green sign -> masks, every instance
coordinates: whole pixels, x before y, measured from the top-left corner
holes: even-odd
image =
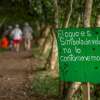
[[[59,60],[60,78],[61,80],[67,82],[87,82],[96,83],[100,83],[100,28],[70,28],[66,29],[58,29],[56,33],[57,33],[57,38],[58,50]]]

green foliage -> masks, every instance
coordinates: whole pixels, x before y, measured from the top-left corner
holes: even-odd
[[[52,23],[53,18],[53,14],[54,10],[53,1],[51,0],[33,0],[32,3],[32,8],[34,17],[36,17],[40,22],[51,23]]]
[[[49,94],[54,95],[58,95],[58,85],[59,81],[57,77],[57,79],[53,79],[50,74],[50,72],[47,72],[43,71],[45,72],[40,72],[36,73],[36,76],[33,81],[32,90],[36,93],[38,93],[44,95],[44,94],[47,95]]]
[[[15,0],[13,3],[12,0],[1,0],[0,4],[1,8],[0,6],[0,11],[1,15],[0,16],[0,20],[2,19],[1,17],[7,16],[8,18],[7,23],[11,22],[12,24],[13,22],[16,23],[18,22],[23,23],[25,21],[30,21],[33,26],[36,29],[34,26],[36,26],[36,22],[38,21],[40,25],[41,23],[50,24],[54,24],[54,19],[55,21],[54,17],[55,9],[54,0],[32,0],[31,4],[30,2],[29,4],[29,0]],[[77,19],[80,14],[81,18],[81,24],[83,20],[83,15],[85,0],[74,0],[73,6],[73,10],[70,21],[69,26],[70,27],[75,27],[77,22]],[[58,0],[59,19],[59,23],[60,25],[58,26],[62,26],[62,25],[66,19],[65,20],[65,16],[67,16],[70,11],[70,0]],[[92,23],[90,24],[94,25],[96,18],[96,17],[99,13],[100,9],[100,1],[98,0],[93,0],[93,6],[92,17],[91,21]],[[12,20],[11,18],[12,16]]]

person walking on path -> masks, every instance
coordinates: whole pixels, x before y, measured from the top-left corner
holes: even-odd
[[[4,35],[8,38],[9,42],[9,49],[12,49],[13,45],[13,44],[12,40],[13,42],[12,38],[13,39],[11,35],[11,33],[13,29],[14,28],[10,25],[9,24],[8,28],[4,33]]]
[[[23,34],[21,29],[20,29],[18,24],[16,24],[14,29],[12,30],[11,34],[13,38],[13,41],[14,47],[17,53],[18,51],[19,53],[20,47],[20,45],[22,40],[22,36]]]
[[[31,40],[33,39],[32,35],[33,31],[31,26],[27,23],[26,22],[23,28],[23,32],[24,44],[26,50],[30,50],[31,48]]]
[[[7,37],[5,36],[4,35],[0,42],[0,47],[4,49],[8,49],[9,45],[9,41]]]

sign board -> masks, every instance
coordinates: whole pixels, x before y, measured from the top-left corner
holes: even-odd
[[[87,82],[96,83],[100,83],[100,28],[69,28],[65,29],[57,29],[56,32],[57,42],[58,46],[59,64],[60,74],[60,78],[62,81],[69,82]]]

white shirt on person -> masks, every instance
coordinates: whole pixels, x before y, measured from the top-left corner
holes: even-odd
[[[12,30],[11,35],[12,35],[14,40],[18,40],[22,39],[22,36],[23,34],[20,28],[16,28]]]

